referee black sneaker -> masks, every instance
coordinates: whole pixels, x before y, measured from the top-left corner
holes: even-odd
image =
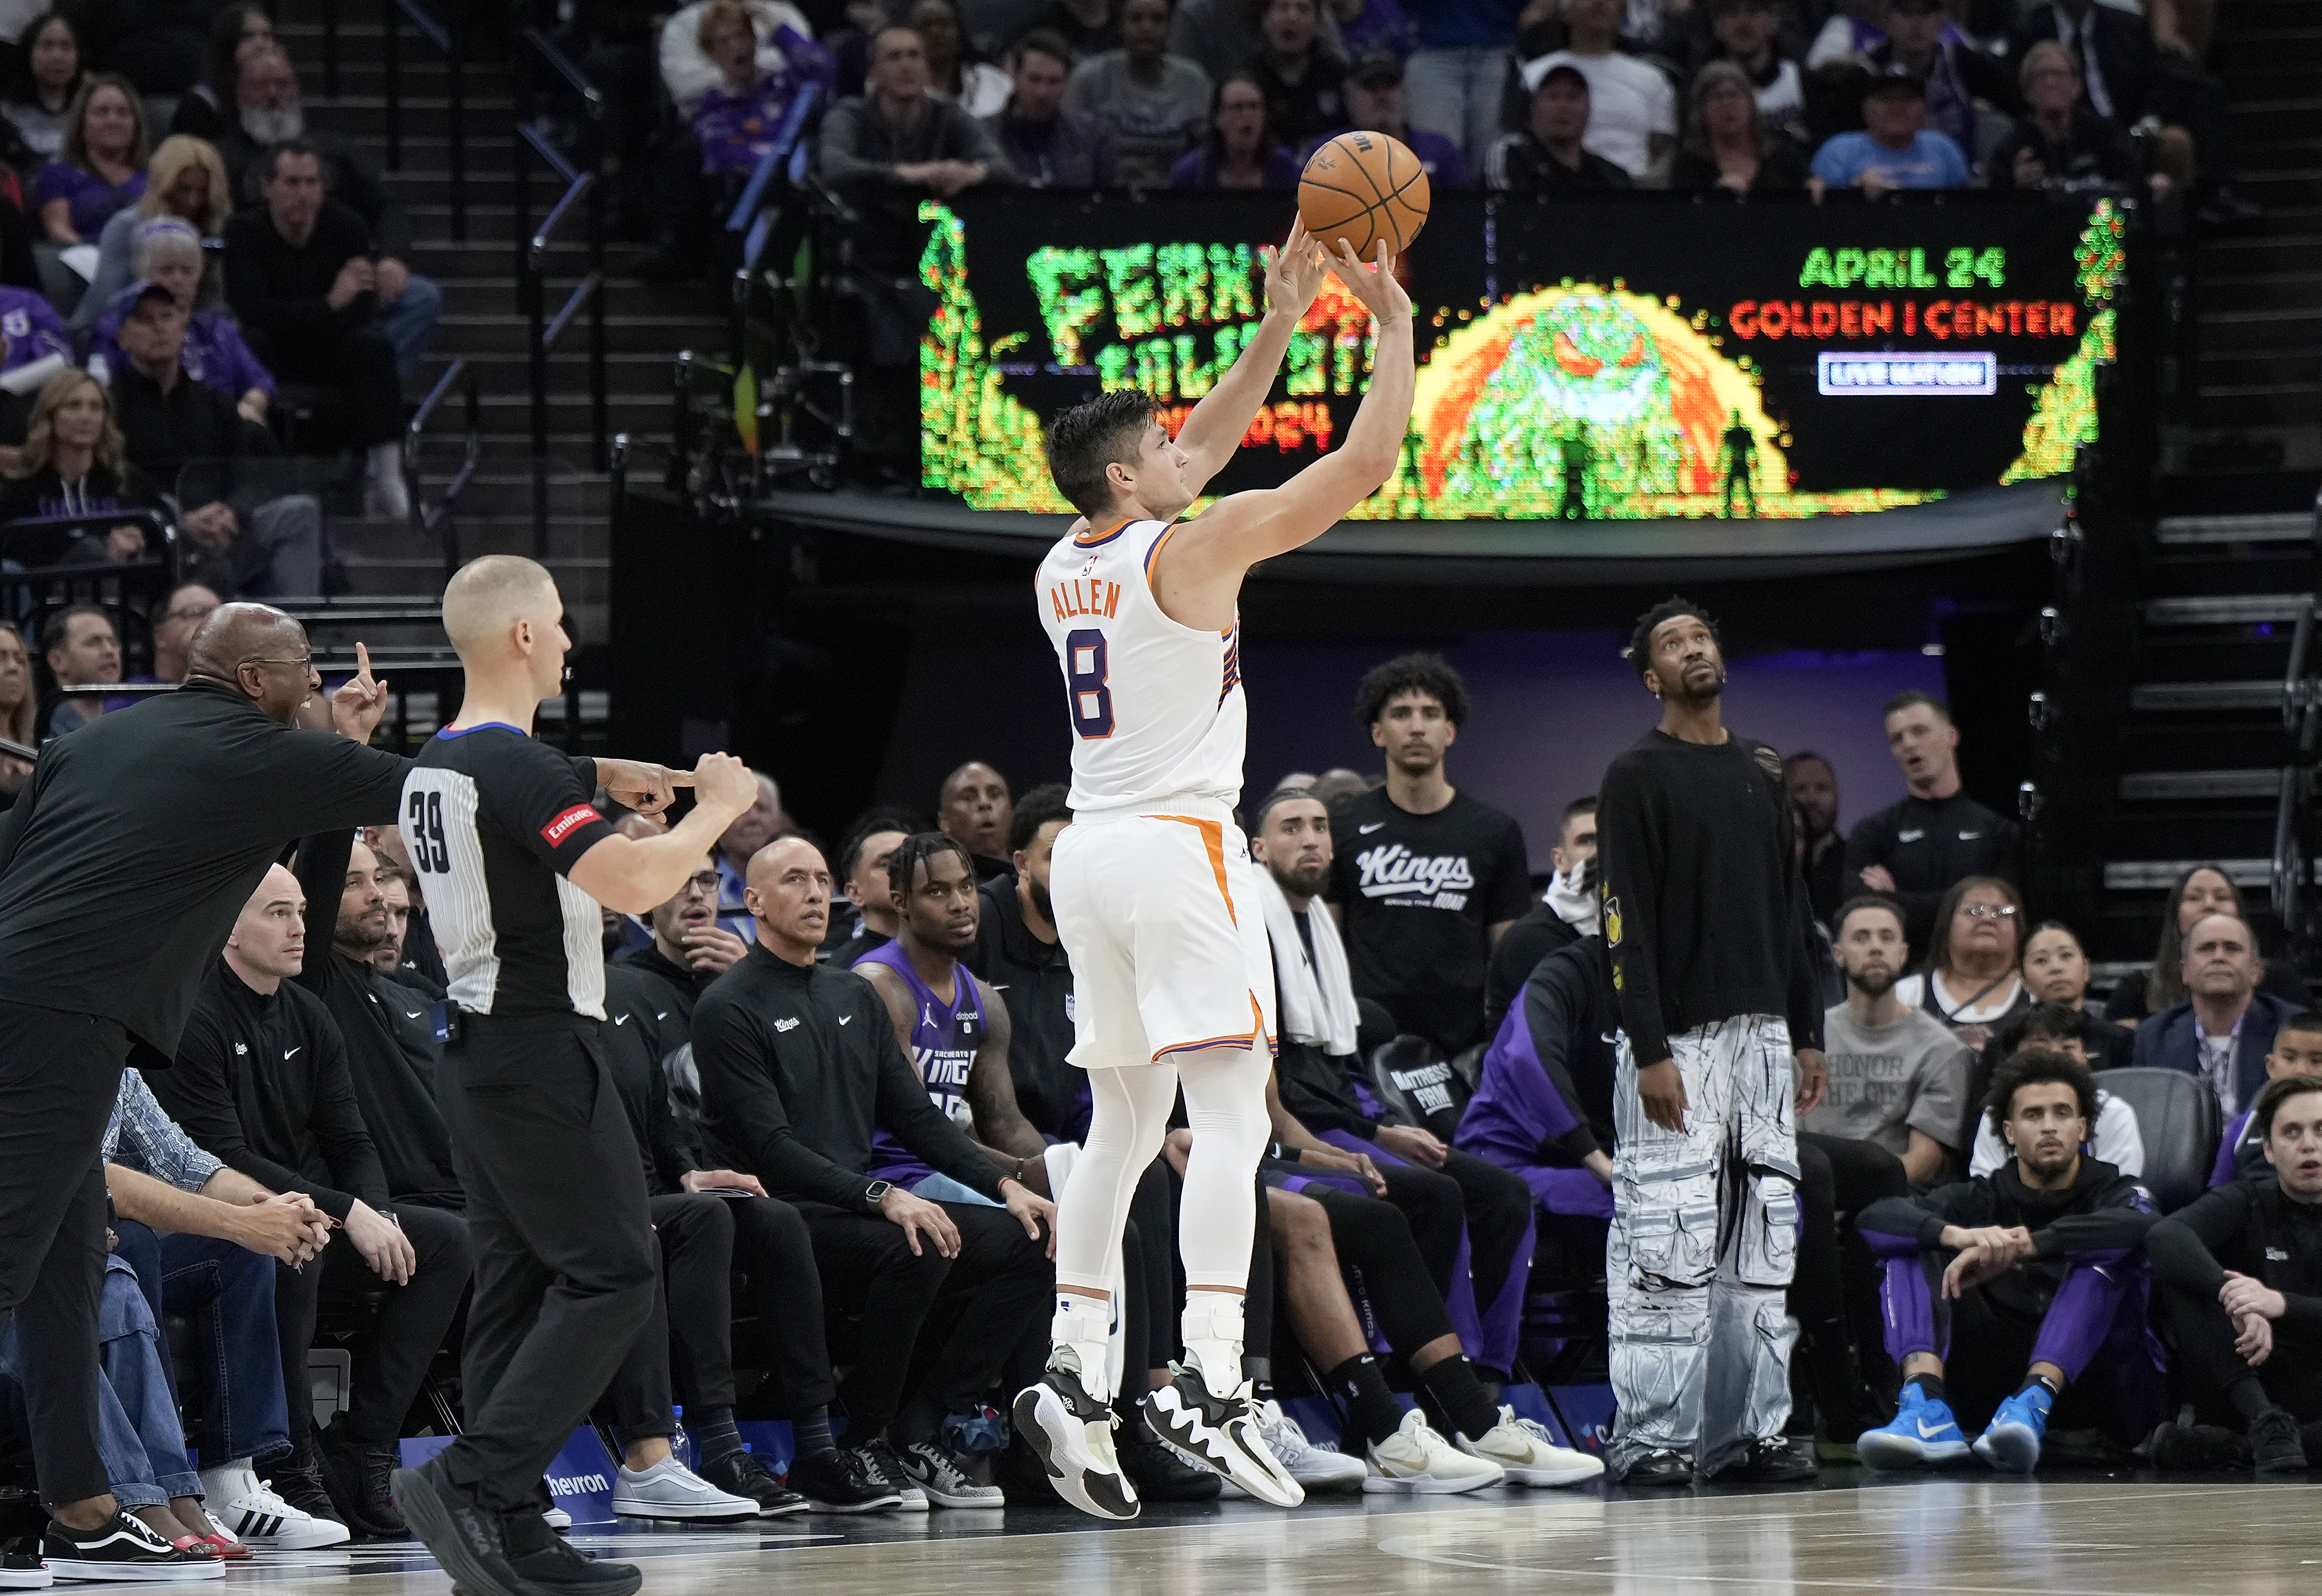
[[[195,1558],[176,1547],[136,1518],[116,1511],[105,1525],[87,1532],[73,1530],[52,1518],[41,1540],[41,1559],[54,1580],[90,1582],[168,1582],[223,1577],[224,1562],[216,1557]]]
[[[857,1454],[847,1448],[793,1457],[786,1478],[790,1488],[800,1493],[810,1511],[828,1513],[864,1513],[891,1510],[900,1506],[900,1490],[873,1474]]]
[[[779,1517],[807,1511],[809,1505],[805,1496],[788,1486],[747,1449],[739,1449],[703,1464],[698,1471],[700,1477],[720,1491],[756,1501],[761,1518]]]
[[[542,1525],[547,1544],[527,1550],[511,1551],[507,1562],[517,1576],[535,1592],[550,1592],[556,1596],[633,1596],[643,1585],[642,1571],[635,1564],[606,1561],[575,1548]]]
[[[451,1482],[440,1468],[440,1456],[417,1468],[398,1469],[390,1478],[394,1503],[417,1539],[434,1555],[456,1588],[467,1596],[537,1596],[507,1560],[499,1522]]]

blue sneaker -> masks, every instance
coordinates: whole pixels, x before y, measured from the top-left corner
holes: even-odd
[[[1919,1384],[1906,1382],[1901,1393],[1899,1412],[1890,1424],[1864,1432],[1857,1441],[1858,1460],[1866,1467],[1875,1469],[1903,1469],[1952,1462],[1965,1456],[1970,1449],[1946,1401],[1928,1398]]]
[[[1974,1453],[1997,1470],[2029,1474],[2037,1465],[2045,1427],[2053,1398],[2044,1385],[2037,1384],[2006,1400],[1998,1408],[1989,1426],[1973,1445]]]

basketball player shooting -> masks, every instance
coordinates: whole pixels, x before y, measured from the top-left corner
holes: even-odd
[[[1193,1136],[1178,1229],[1189,1290],[1182,1321],[1186,1356],[1170,1383],[1143,1399],[1145,1421],[1191,1456],[1270,1504],[1296,1506],[1303,1493],[1266,1446],[1242,1363],[1243,1303],[1253,1234],[1256,1167],[1270,1134],[1265,1101],[1273,1035],[1271,962],[1246,841],[1235,823],[1246,739],[1237,598],[1250,566],[1309,543],[1376,489],[1396,466],[1414,396],[1412,310],[1384,242],[1367,268],[1346,242],[1329,255],[1297,229],[1268,270],[1269,315],[1258,340],[1171,441],[1143,392],[1119,389],[1058,416],[1048,438],[1051,473],[1087,520],[1052,550],[1038,574],[1037,600],[1064,670],[1073,739],[1072,825],[1058,837],[1051,870],[1056,923],[1075,975],[1075,1063],[1090,1072],[1093,1121],[1059,1204],[1053,1351],[1044,1378],[1018,1397],[1014,1417],[1066,1500],[1101,1518],[1134,1518],[1138,1499],[1113,1455],[1108,1347],[1124,1218],[1138,1177],[1158,1153],[1181,1085]],[[1175,522],[1246,431],[1294,325],[1330,267],[1373,315],[1377,342],[1370,386],[1342,445],[1277,488],[1229,496],[1194,520]]]

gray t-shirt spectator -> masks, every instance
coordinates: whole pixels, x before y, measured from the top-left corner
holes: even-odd
[[[1115,50],[1092,57],[1074,69],[1064,96],[1064,115],[1091,133],[1095,144],[1096,182],[1108,185],[1167,186],[1171,166],[1200,139],[1208,115],[1212,84],[1202,67],[1176,55],[1163,56],[1158,83],[1144,82],[1131,73],[1126,50]]]
[[[1947,1027],[1921,1009],[1907,1010],[1899,1024],[1884,1027],[1860,1027],[1843,1004],[1827,1010],[1824,1021],[1824,1052],[1831,1080],[1823,1103],[1798,1121],[1799,1130],[1874,1143],[1900,1156],[1909,1149],[1911,1129],[1924,1132],[1956,1156],[1972,1065],[1972,1052]]]

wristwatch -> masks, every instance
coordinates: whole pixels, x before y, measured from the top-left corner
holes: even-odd
[[[867,1184],[864,1196],[867,1207],[874,1212],[880,1208],[885,1196],[891,1189],[891,1182],[884,1180],[873,1180]]]

